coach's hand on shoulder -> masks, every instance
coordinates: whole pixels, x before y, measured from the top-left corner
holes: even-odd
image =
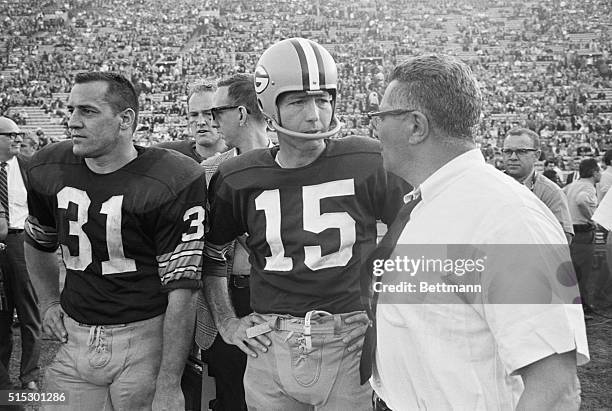
[[[152,411],[164,411],[185,410],[185,401],[183,393],[180,386],[180,380],[176,384],[164,384],[163,386],[157,385],[152,406]]]
[[[370,321],[366,313],[364,312],[358,312],[344,318],[344,323],[349,324],[361,323],[360,326],[352,330],[343,338],[343,342],[348,345],[348,351],[354,351],[362,349],[364,340],[364,336]]]
[[[43,314],[43,331],[50,336],[53,336],[63,343],[66,343],[68,335],[65,328],[64,323],[64,318],[65,314],[59,302],[56,302],[49,306]]]
[[[271,345],[271,341],[268,336],[262,334],[249,338],[247,335],[247,329],[265,322],[251,314],[241,318],[232,317],[224,320],[218,329],[222,337],[226,343],[235,345],[240,348],[243,352],[255,358],[257,357],[257,350],[263,353],[267,352],[267,347]]]

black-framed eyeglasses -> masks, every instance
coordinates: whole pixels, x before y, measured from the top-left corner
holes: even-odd
[[[0,132],[0,136],[6,136],[10,138],[12,140],[14,140],[18,138],[23,138],[25,135],[25,133],[21,132]]]
[[[366,114],[371,121],[376,128],[383,119],[388,116],[396,116],[410,113],[418,110],[415,109],[403,109],[395,109],[380,111],[369,112]]]
[[[226,105],[224,106],[220,106],[211,108],[212,118],[215,119],[219,112],[235,109],[240,107],[244,107],[246,111],[246,112],[250,114],[250,111],[245,107],[241,105]]]
[[[519,148],[515,149],[505,148],[501,150],[502,154],[509,156],[509,157],[513,155],[513,154],[517,154],[517,156],[521,156],[525,155],[530,152],[534,152],[538,151],[537,149],[533,148]]]

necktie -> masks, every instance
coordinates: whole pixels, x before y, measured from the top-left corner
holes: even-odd
[[[8,194],[7,171],[7,162],[1,162],[0,165],[0,203],[4,209],[6,213],[7,222],[9,221],[9,217]]]
[[[372,366],[374,358],[376,345],[376,308],[378,297],[378,293],[374,293],[371,299],[373,264],[373,260],[387,260],[391,255],[404,228],[410,219],[410,215],[412,211],[421,200],[420,195],[416,194],[410,202],[404,205],[389,228],[387,232],[375,249],[368,257],[361,268],[360,280],[362,300],[366,302],[366,311],[371,321],[371,325],[367,329],[365,336],[360,364],[360,376],[361,384],[363,384],[369,379],[372,374]]]

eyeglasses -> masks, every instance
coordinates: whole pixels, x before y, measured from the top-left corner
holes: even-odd
[[[23,138],[25,134],[26,133],[20,132],[0,132],[0,136],[6,136],[10,138],[12,140],[14,140],[18,138]]]
[[[246,111],[246,112],[250,114],[250,111],[245,107],[241,105],[226,105],[224,106],[214,107],[210,109],[212,114],[212,118],[215,119],[219,112],[229,110],[235,109],[240,107],[244,107]]]
[[[416,109],[390,109],[392,110],[378,111],[374,112],[370,112],[366,114],[371,121],[374,127],[377,128],[382,120],[387,116],[396,116],[410,113],[416,111]]]
[[[530,152],[535,152],[539,150],[532,148],[519,148],[515,149],[505,148],[501,150],[502,154],[509,156],[509,157],[513,155],[513,154],[517,154],[517,156],[523,156]]]

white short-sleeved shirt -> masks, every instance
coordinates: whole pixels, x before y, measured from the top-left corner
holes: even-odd
[[[523,388],[521,377],[512,373],[523,367],[553,354],[576,350],[578,365],[586,363],[589,358],[583,313],[580,304],[488,304],[478,301],[470,304],[379,304],[377,311],[377,346],[375,366],[371,383],[378,394],[392,410],[515,410]],[[523,185],[487,164],[479,150],[472,150],[457,157],[438,170],[419,187],[422,199],[415,209],[398,242],[399,248],[403,244],[519,244],[536,247],[540,244],[558,244],[561,253],[569,253],[561,226],[547,207]],[[524,273],[532,267],[541,274],[555,261],[527,261],[519,259],[518,265]],[[511,278],[509,284],[520,289],[522,283]],[[392,259],[402,252],[397,247]],[[498,267],[500,271],[506,275],[506,267]]]

